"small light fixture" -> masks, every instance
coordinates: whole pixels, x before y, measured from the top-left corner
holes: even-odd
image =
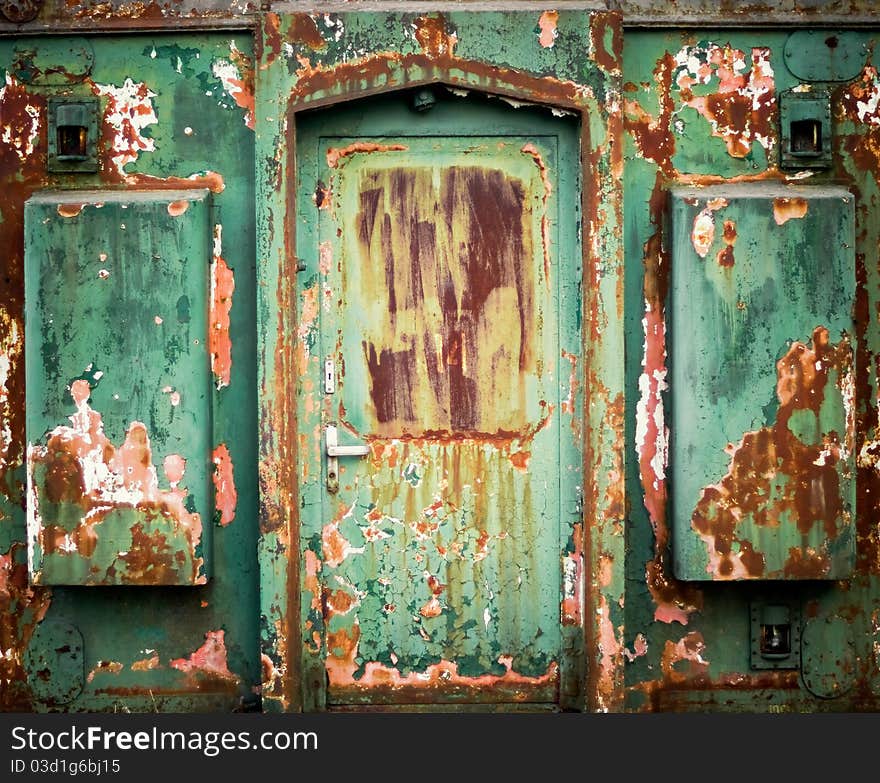
[[[49,172],[67,173],[82,172],[96,172],[98,168],[97,151],[98,117],[99,103],[96,97],[76,98],[53,96],[48,99],[48,153],[47,168]]]
[[[412,106],[415,111],[420,112],[424,112],[433,108],[437,101],[434,90],[429,87],[425,87],[415,91],[412,100]]]

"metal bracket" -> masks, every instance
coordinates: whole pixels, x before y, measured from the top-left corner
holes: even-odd
[[[328,492],[335,494],[339,488],[339,477],[338,458],[349,456],[363,457],[370,454],[370,446],[360,444],[342,446],[338,444],[338,431],[335,424],[328,424],[325,428],[325,441],[327,460],[327,468],[326,483]]]

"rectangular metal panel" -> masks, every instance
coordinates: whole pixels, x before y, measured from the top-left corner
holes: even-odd
[[[672,416],[669,457],[675,573],[679,579],[842,579],[851,575],[855,559],[855,505],[853,303],[855,294],[854,197],[840,187],[799,187],[770,184],[747,184],[697,188],[676,188],[671,191],[671,386]]]
[[[211,510],[209,479],[211,444],[211,388],[208,343],[208,283],[211,254],[209,194],[207,190],[145,192],[47,192],[33,196],[25,205],[25,337],[27,397],[29,569],[33,585],[191,585],[206,582]]]

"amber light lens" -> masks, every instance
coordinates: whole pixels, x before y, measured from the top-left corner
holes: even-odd
[[[87,129],[83,126],[60,126],[57,133],[58,149],[58,155],[59,159],[80,158],[85,158],[87,154]]]

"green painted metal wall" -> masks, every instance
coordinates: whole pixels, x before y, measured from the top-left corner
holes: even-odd
[[[880,87],[870,30],[848,33],[840,25],[791,42],[789,29],[624,29],[614,13],[523,11],[261,15],[250,32],[168,32],[0,38],[2,141],[0,145],[0,244],[7,252],[0,296],[0,611],[0,710],[233,710],[262,692],[264,710],[318,708],[326,672],[307,652],[309,607],[319,600],[314,560],[300,560],[299,511],[305,478],[299,460],[301,375],[312,371],[305,348],[314,337],[297,276],[296,231],[315,203],[292,205],[298,112],[434,81],[565,109],[579,122],[584,194],[577,205],[582,240],[579,364],[572,367],[573,409],[584,455],[581,491],[567,501],[583,519],[563,553],[580,589],[561,610],[584,620],[562,629],[584,653],[579,707],[598,711],[719,710],[877,710],[880,691],[876,645],[880,602],[878,423]],[[204,586],[29,586],[26,523],[26,450],[76,414],[86,366],[52,381],[59,406],[32,439],[25,432],[32,392],[25,387],[24,203],[40,190],[209,190],[211,247],[206,263],[211,397],[205,420],[210,466],[211,577]],[[854,363],[832,380],[848,409],[824,412],[822,421],[854,420],[845,481],[855,552],[852,576],[826,581],[676,579],[672,554],[696,529],[672,504],[677,421],[689,415],[672,373],[679,351],[689,351],[699,381],[699,356],[713,349],[710,331],[689,339],[671,319],[675,290],[676,230],[686,251],[702,203],[676,227],[670,188],[777,187],[796,213],[805,188],[842,188],[854,196],[854,252],[822,299],[834,299],[835,330],[847,333]],[[750,389],[733,405],[718,443],[700,443],[690,493],[721,481],[733,466],[724,448],[768,427],[784,403],[779,363],[796,343],[815,354],[814,333],[786,326],[775,345],[741,353]],[[805,175],[779,167],[779,100],[809,77],[818,93],[823,66],[838,48],[843,54],[830,70],[832,165]],[[59,93],[100,99],[96,174],[47,174],[46,101]],[[780,665],[762,663],[752,622],[768,606],[799,618],[798,662]],[[719,208],[704,262],[757,257],[767,241],[755,220],[737,218],[735,240]],[[796,296],[761,304],[768,322],[779,312],[794,324],[801,303],[816,299],[816,278],[788,281]],[[104,320],[65,338],[81,349],[113,338],[115,325]],[[743,380],[718,377],[712,387],[729,401]],[[700,561],[678,575],[703,577],[708,560]],[[171,401],[161,386],[143,409]],[[769,226],[795,230],[797,214]],[[106,431],[117,447],[125,433]]]
[[[789,43],[789,32],[716,30],[627,32],[624,47],[625,178],[626,296],[628,493],[626,625],[621,647],[626,660],[626,705],[629,710],[717,710],[778,711],[875,709],[878,684],[874,640],[878,597],[876,539],[873,527],[877,475],[872,445],[877,424],[875,358],[877,347],[877,241],[876,72],[864,45],[870,34],[820,30]],[[714,475],[703,487],[727,477],[727,487],[749,473],[731,456],[740,440],[774,421],[786,405],[784,353],[799,342],[808,352],[811,335],[793,324],[804,316],[827,321],[853,345],[854,368],[850,385],[838,384],[854,403],[854,469],[848,472],[856,493],[842,496],[852,508],[856,550],[853,577],[839,582],[682,582],[673,577],[672,551],[685,556],[698,531],[691,519],[697,497],[680,497],[696,477]],[[695,312],[685,313],[674,296],[693,287],[675,268],[676,259],[700,246],[693,215],[678,215],[689,223],[678,227],[666,193],[676,186],[699,197],[773,190],[793,198],[839,186],[855,196],[853,272],[843,267],[823,280],[809,278],[835,269],[827,251],[814,261],[814,270],[780,287],[789,291],[761,305],[762,330],[783,327],[785,339],[766,337],[732,355],[729,342],[716,345],[706,338],[717,331],[718,304],[697,295]],[[831,90],[833,165],[811,173],[779,168],[779,101],[781,94],[804,83],[793,74],[811,66],[813,77],[836,78],[831,41],[861,58],[845,80],[812,86]],[[751,609],[770,604],[803,610],[801,666],[769,670],[750,665],[752,646]],[[777,256],[774,233],[796,215],[779,213],[766,229],[738,221],[730,255],[763,259]],[[693,475],[673,483],[687,468],[668,465],[676,456],[676,420],[686,432],[701,428],[718,432],[714,447],[704,439],[694,457]],[[724,405],[735,398],[743,377],[749,378],[747,394],[768,404],[750,412],[741,405],[724,417]],[[722,212],[718,212],[716,241],[702,262],[725,274],[715,256],[724,250]],[[823,211],[832,220],[816,243],[821,245],[847,226],[845,212]],[[676,368],[681,355],[696,375],[697,387],[676,392],[676,383],[688,377]],[[711,387],[716,395],[714,404],[688,408],[687,400]],[[793,271],[814,251],[812,247],[783,262]],[[810,314],[812,300],[820,309],[837,300],[834,312]],[[681,575],[697,578],[693,564],[682,567]],[[784,470],[771,470],[777,484],[785,484]],[[708,565],[705,548],[697,568]],[[821,197],[807,208],[821,210]],[[681,333],[687,323],[693,335]]]
[[[231,710],[253,701],[259,681],[256,491],[255,290],[251,35],[224,33],[81,38],[17,38],[0,40],[0,62],[5,70],[0,96],[6,133],[0,154],[3,201],[0,205],[0,243],[5,249],[0,305],[2,363],[0,491],[0,585],[1,709],[126,711]],[[72,428],[69,416],[91,416],[93,437],[102,431],[109,449],[124,452],[122,420],[139,419],[144,426],[135,465],[159,479],[154,491],[169,501],[178,489],[183,514],[200,513],[210,551],[194,553],[213,563],[208,583],[185,587],[161,586],[161,547],[144,546],[141,586],[29,587],[25,525],[25,407],[32,444],[38,448],[52,428]],[[98,96],[100,105],[97,173],[68,175],[46,173],[48,95]],[[34,205],[30,217],[29,318],[40,319],[38,289],[56,316],[24,326],[24,201],[45,190],[89,190],[88,205]],[[165,275],[160,286],[148,277],[150,265],[182,262],[136,256],[129,243],[112,234],[131,212],[129,231],[145,231],[142,250],[185,256],[184,280]],[[125,537],[114,547],[97,548],[89,566],[111,574]],[[153,192],[158,219],[138,214],[138,195],[119,196],[134,190]],[[25,388],[24,328],[34,340],[43,333],[43,351],[31,342],[29,385]],[[79,657],[58,658],[58,640],[81,639]],[[74,221],[82,228],[62,237],[44,221]],[[183,451],[194,472],[179,478],[180,465],[164,458]],[[196,362],[162,378],[187,351],[186,338]],[[143,333],[146,315],[153,330],[166,330],[167,341],[156,343]],[[187,220],[201,210],[201,215],[175,240],[172,220]],[[105,283],[116,297],[88,296],[87,287]],[[143,462],[143,437],[154,446],[151,465]],[[135,509],[122,501],[111,513],[131,517]],[[122,412],[113,393],[134,401]],[[152,362],[146,373],[131,367],[139,361]],[[110,190],[104,208],[97,190]],[[152,289],[138,291],[137,276]],[[206,581],[192,572],[186,581]]]

